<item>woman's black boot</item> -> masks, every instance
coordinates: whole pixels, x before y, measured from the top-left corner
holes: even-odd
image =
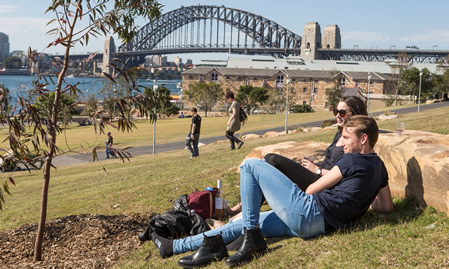
[[[201,267],[209,265],[212,261],[217,260],[222,260],[228,257],[226,246],[220,233],[218,235],[211,237],[204,236],[203,242],[199,249],[194,253],[192,255],[181,258],[178,262],[178,265],[184,268],[188,268]]]
[[[242,244],[239,250],[233,255],[226,259],[226,265],[231,266],[235,266],[252,260],[255,255],[263,253],[267,251],[267,245],[261,232],[259,227],[255,227],[250,230],[244,229],[244,239]]]

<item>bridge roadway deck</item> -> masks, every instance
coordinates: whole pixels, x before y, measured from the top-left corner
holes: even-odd
[[[54,166],[72,165],[81,163],[92,162],[92,154],[85,155],[79,154],[78,155],[60,156],[56,157],[53,162]],[[181,140],[183,141],[163,144],[156,144],[156,153],[185,149],[184,139]],[[136,156],[148,154],[152,154],[153,145],[131,148],[129,152],[132,156]],[[449,102],[442,102],[438,103],[420,105],[420,110],[426,110],[449,106]],[[269,131],[275,131],[279,132],[285,130],[285,126],[249,132],[241,132],[242,135],[251,133],[254,134],[262,135]],[[310,127],[319,126],[323,121],[315,121],[297,125],[288,125],[289,130],[299,127]],[[394,112],[401,114],[409,113],[417,111],[417,106],[401,108],[390,110],[390,112]],[[227,139],[223,136],[200,138],[200,142],[206,144],[210,144],[219,140],[223,140]],[[103,151],[97,153],[100,159],[101,160],[105,160],[105,152]],[[370,113],[370,116],[378,116],[384,112],[376,112],[374,113]]]

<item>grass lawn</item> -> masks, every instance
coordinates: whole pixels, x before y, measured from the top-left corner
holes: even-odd
[[[335,131],[322,131],[313,133],[299,133],[273,138],[264,138],[246,141],[241,150],[229,151],[227,143],[216,143],[200,148],[201,156],[189,161],[186,151],[181,150],[151,155],[138,156],[123,164],[118,159],[105,163],[106,173],[99,162],[60,167],[52,171],[47,219],[80,214],[101,214],[105,215],[128,214],[150,215],[164,212],[171,208],[176,198],[193,190],[215,185],[218,178],[222,179],[226,199],[233,205],[239,201],[239,175],[235,173],[235,169],[252,148],[287,141],[315,141],[330,142]],[[344,231],[310,240],[295,238],[268,238],[270,253],[243,267],[246,268],[351,267],[449,267],[449,218],[444,214],[438,213],[432,208],[418,208],[412,200],[395,198],[395,211],[389,215],[369,211],[355,227],[348,231]],[[17,227],[26,223],[37,223],[39,216],[40,193],[42,186],[42,172],[34,171],[30,173],[22,172],[12,174],[17,185],[10,188],[12,196],[5,196],[6,203],[0,213],[0,230]],[[399,115],[398,119],[378,123],[382,129],[395,130],[395,121],[404,121],[407,129],[430,131],[447,135],[449,131],[449,107],[417,113]],[[164,260],[159,257],[157,250],[152,242],[147,242],[137,251],[121,258],[115,268],[176,268],[178,259],[188,254],[175,256]],[[158,120],[158,143],[182,140],[189,129],[190,120],[186,119]],[[138,126],[140,131],[129,134],[113,133],[115,141],[124,145],[144,145],[151,144],[152,125],[142,121]],[[251,116],[245,131],[282,126],[284,115]],[[202,137],[222,135],[227,118],[204,118]],[[91,127],[74,127],[67,131],[73,145],[84,139],[90,139],[96,143],[94,138],[88,136],[86,131],[93,132]],[[289,118],[289,124],[330,118],[329,113],[297,114]],[[211,268],[224,268],[224,262],[212,263]],[[2,173],[2,180],[11,175]],[[145,261],[150,251],[153,257]]]

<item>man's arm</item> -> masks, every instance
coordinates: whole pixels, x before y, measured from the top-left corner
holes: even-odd
[[[194,139],[194,132],[196,128],[196,124],[192,124],[191,135],[191,139]]]
[[[392,199],[390,190],[389,185],[387,185],[380,190],[377,196],[370,206],[371,209],[383,212],[390,212],[392,211],[394,207]]]
[[[340,170],[338,166],[334,166],[331,170],[324,175],[315,182],[310,185],[309,186],[306,191],[306,193],[311,194],[320,192],[333,186],[339,182],[343,177]]]

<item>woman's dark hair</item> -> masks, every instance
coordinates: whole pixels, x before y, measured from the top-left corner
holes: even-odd
[[[234,99],[234,93],[230,91],[227,91],[225,95],[226,99],[230,99],[228,98]]]
[[[353,115],[368,115],[366,106],[364,101],[360,98],[356,96],[348,96],[346,97],[342,97],[340,100],[340,102],[344,102],[350,109],[351,110]]]

